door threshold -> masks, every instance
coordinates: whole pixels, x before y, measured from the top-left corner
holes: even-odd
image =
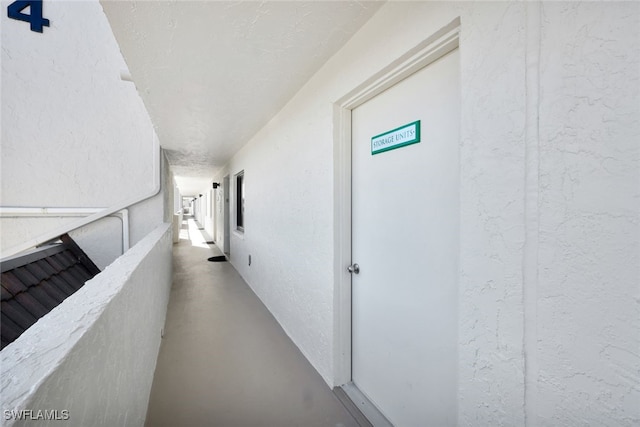
[[[381,412],[377,408],[357,387],[352,381],[348,383],[333,389],[334,393],[345,407],[354,418],[360,427],[394,427]]]

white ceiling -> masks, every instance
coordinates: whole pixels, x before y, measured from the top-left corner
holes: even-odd
[[[127,63],[133,80],[148,110],[162,145],[167,152],[182,195],[193,195],[202,190],[218,169],[282,108],[303,85],[380,7],[380,2],[359,1],[143,1],[101,0],[102,5]]]

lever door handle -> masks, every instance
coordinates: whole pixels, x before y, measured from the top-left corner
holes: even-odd
[[[356,263],[354,263],[354,264],[347,267],[347,271],[350,273],[355,274],[359,274],[360,270],[359,265]]]

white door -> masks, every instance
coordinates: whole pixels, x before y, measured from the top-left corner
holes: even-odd
[[[400,426],[447,426],[456,424],[457,362],[457,297],[459,234],[459,56],[456,49],[352,111],[352,260],[359,265],[360,273],[352,275],[352,380],[358,388],[393,425]],[[372,155],[372,138],[420,120],[420,142]],[[397,142],[412,137],[411,126],[386,135]]]

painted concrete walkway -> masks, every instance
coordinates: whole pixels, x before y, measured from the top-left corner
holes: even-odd
[[[239,427],[262,426],[277,427],[298,426],[311,427],[329,426],[349,427],[358,425],[318,374],[286,335],[269,312],[234,269],[228,262],[216,263],[207,261],[208,257],[221,254],[217,248],[206,244],[207,237],[203,236],[192,219],[184,219],[180,242],[173,245],[174,278],[168,310],[165,333],[160,352],[151,393],[146,425],[150,427],[209,426]]]

